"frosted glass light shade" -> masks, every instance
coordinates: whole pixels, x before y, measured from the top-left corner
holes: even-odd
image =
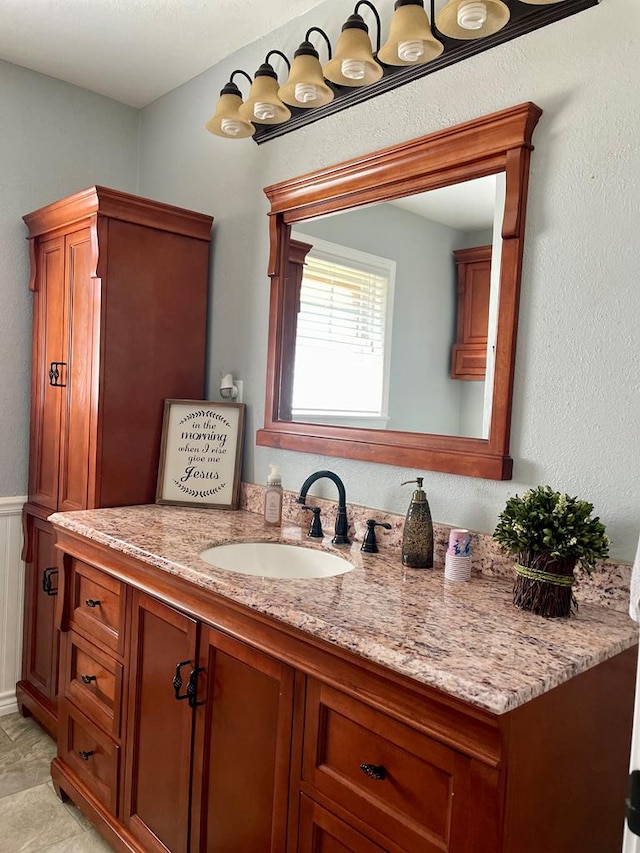
[[[386,65],[403,66],[427,63],[440,55],[445,47],[432,34],[428,17],[421,0],[396,0],[387,42],[383,45],[378,53],[378,59]],[[406,58],[402,58],[399,51],[404,54]]]
[[[261,124],[276,125],[286,121],[291,117],[291,112],[278,96],[279,85],[276,77],[266,73],[261,75],[258,71],[255,77],[250,89],[247,101],[240,106],[239,113],[246,120]]]
[[[323,72],[325,77],[332,82],[342,86],[355,87],[367,85],[378,81],[383,76],[383,68],[374,60],[370,38],[366,30],[358,27],[350,27],[343,30],[337,42],[334,58],[323,66]]]
[[[239,109],[243,102],[239,95],[228,93],[223,89],[217,104],[215,114],[205,125],[206,129],[211,133],[224,138],[239,139],[253,136],[255,129],[252,123],[240,115]]]
[[[316,52],[310,43],[304,41],[296,53],[288,79],[284,85],[278,92],[280,100],[289,105],[304,108],[311,108],[321,106],[332,101],[334,97],[333,91],[324,81],[323,70]],[[308,100],[301,100],[300,95],[306,93]]]
[[[443,35],[460,40],[471,40],[485,37],[499,31],[508,23],[510,16],[510,10],[502,0],[450,0],[436,16],[436,27]],[[483,21],[480,26],[471,26],[479,21]],[[485,13],[480,17],[479,12]]]

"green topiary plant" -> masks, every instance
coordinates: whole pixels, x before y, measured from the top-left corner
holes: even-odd
[[[592,517],[593,504],[555,491],[548,485],[529,490],[521,497],[517,495],[507,501],[494,532],[494,538],[504,551],[516,557],[516,579],[514,589],[514,604],[545,616],[566,616],[577,606],[572,590],[575,568],[577,564],[590,574],[597,560],[608,557],[609,540],[598,517]]]

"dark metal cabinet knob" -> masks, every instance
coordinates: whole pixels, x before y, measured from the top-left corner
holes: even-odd
[[[365,763],[360,765],[360,769],[370,778],[383,781],[386,777],[386,770],[384,766]]]
[[[94,755],[96,753],[93,751],[82,751],[82,750],[78,752],[79,757],[84,761],[88,761],[90,757]]]
[[[101,601],[99,600],[90,599],[86,599],[85,603],[88,607],[93,608],[99,607],[101,605]]]
[[[91,683],[93,681],[97,681],[97,676],[93,675],[85,675],[84,673],[81,677],[82,682],[87,685]]]

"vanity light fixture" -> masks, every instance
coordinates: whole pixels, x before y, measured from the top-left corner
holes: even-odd
[[[211,133],[228,139],[253,138],[259,144],[302,127],[323,117],[340,111],[526,34],[599,4],[600,0],[395,0],[387,39],[381,47],[381,17],[371,0],[359,0],[343,25],[333,53],[330,38],[324,30],[314,26],[309,28],[291,63],[280,50],[271,50],[252,78],[242,70],[235,70],[221,92],[214,116],[205,126]],[[289,70],[287,81],[280,87],[270,58],[276,55],[283,59]],[[366,6],[374,16],[377,30],[374,50],[367,25],[360,11]],[[326,43],[329,59],[322,66],[318,50],[310,40],[313,33],[319,34]],[[246,104],[233,78],[239,74],[244,75],[251,84]]]
[[[323,66],[324,75],[327,80],[338,85],[350,87],[359,87],[376,82],[383,76],[383,67],[375,60],[366,22],[358,12],[361,6],[365,5],[372,11],[376,21],[377,29],[376,54],[380,51],[380,42],[381,24],[377,9],[367,0],[359,0],[355,7],[354,12],[343,25],[336,47],[334,58]]]
[[[246,102],[240,106],[239,111],[241,116],[251,122],[270,125],[283,123],[291,117],[291,112],[278,96],[279,86],[276,72],[269,60],[272,55],[278,55],[283,59],[289,72],[291,68],[289,61],[283,52],[273,49],[267,54],[264,62],[257,70]]]
[[[334,92],[325,82],[322,65],[319,60],[319,54],[309,39],[312,32],[320,33],[326,41],[330,61],[332,58],[331,43],[325,32],[318,27],[311,27],[307,32],[304,40],[294,54],[294,59],[288,79],[285,84],[279,91],[279,97],[284,103],[301,108],[307,109],[322,106],[333,100]]]
[[[235,75],[242,74],[251,82],[251,77],[244,71],[239,69],[233,71],[228,82],[221,91],[214,115],[205,125],[206,129],[213,134],[221,137],[238,139],[252,136],[255,131],[254,125],[240,114],[240,108],[243,104],[241,93],[238,87],[233,81]]]
[[[501,0],[450,0],[436,17],[436,27],[444,35],[461,40],[468,40],[485,37],[499,31],[508,23],[510,16],[509,7]]]
[[[394,66],[403,66],[427,63],[440,55],[444,50],[444,45],[436,39],[432,32],[430,21],[424,8],[424,0],[396,0],[390,26],[390,30],[388,40],[378,52],[378,58],[384,64]]]

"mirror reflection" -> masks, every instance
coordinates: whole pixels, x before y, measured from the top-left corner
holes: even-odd
[[[291,336],[283,345],[284,361],[293,364],[292,379],[281,396],[279,416],[282,420],[433,434],[488,438],[490,420],[502,242],[501,227],[504,211],[504,172],[385,202],[378,203],[297,223],[290,235],[285,313],[289,315]]]

